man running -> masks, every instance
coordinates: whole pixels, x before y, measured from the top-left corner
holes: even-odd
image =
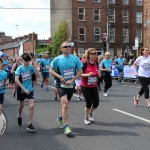
[[[24,53],[22,56],[23,61],[23,65],[19,66],[17,69],[15,73],[15,81],[18,86],[17,96],[17,100],[19,100],[20,101],[18,117],[18,125],[21,126],[22,124],[22,113],[24,105],[24,100],[27,99],[28,99],[29,109],[29,115],[28,119],[27,130],[32,131],[30,132],[34,132],[37,130],[33,127],[32,122],[32,121],[34,110],[34,96],[33,92],[32,77],[33,72],[38,77],[40,76],[38,72],[34,61],[32,60],[31,59],[31,55],[27,54],[29,53]],[[30,65],[30,61],[32,61],[32,65]]]
[[[124,60],[123,55],[120,55],[120,58],[119,58],[115,60],[115,64],[117,67],[119,73],[118,78],[118,83],[121,83],[122,79],[123,67],[124,67],[125,59]]]
[[[71,130],[68,124],[68,105],[73,95],[74,89],[74,81],[80,77],[82,73],[82,64],[78,57],[71,54],[70,55],[71,50],[71,46],[70,46],[69,42],[65,41],[61,46],[63,54],[57,57],[52,61],[50,69],[50,73],[54,76],[57,77],[60,81],[60,86],[58,89],[58,93],[61,103],[61,109],[60,116],[58,116],[57,121],[60,128],[63,128],[64,125],[64,133],[66,134],[70,134],[71,132]],[[57,73],[53,70],[56,68],[60,69],[57,71],[60,73]],[[76,69],[78,69],[77,75],[76,73]]]
[[[40,65],[40,66],[42,70],[42,75],[43,77],[41,87],[42,89],[43,87],[44,82],[46,82],[46,91],[49,91],[48,86],[49,79],[48,81],[49,77],[49,72],[50,64],[51,64],[49,59],[47,58],[49,57],[48,54],[45,54],[44,57],[45,58],[41,60]]]

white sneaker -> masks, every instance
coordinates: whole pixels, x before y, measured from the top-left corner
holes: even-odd
[[[109,95],[106,93],[104,93],[103,96],[106,97]]]
[[[93,115],[89,114],[89,117],[88,118],[90,122],[94,121]]]
[[[90,121],[85,118],[84,121],[85,125],[89,125],[90,123]]]

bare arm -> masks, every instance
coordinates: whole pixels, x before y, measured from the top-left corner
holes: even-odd
[[[102,69],[104,68],[100,67],[100,71],[106,71],[110,70],[106,68],[107,69]]]
[[[138,76],[138,74],[136,68],[137,65],[134,61],[133,67],[135,75]]]

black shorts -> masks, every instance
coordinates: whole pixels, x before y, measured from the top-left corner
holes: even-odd
[[[74,88],[64,88],[60,87],[59,89],[58,87],[58,92],[59,98],[63,97],[63,96],[67,95],[68,102],[69,101],[70,101],[72,97],[74,92]]]
[[[0,93],[0,104],[3,104],[4,100],[4,93]]]
[[[117,68],[119,73],[122,73],[123,71],[121,68]]]
[[[34,99],[34,92],[32,90],[28,96],[26,93],[17,92],[17,100],[22,101],[24,101],[26,99]]]

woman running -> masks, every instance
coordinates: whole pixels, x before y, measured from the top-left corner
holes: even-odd
[[[110,58],[110,53],[108,52],[105,53],[105,58],[103,59],[100,65],[100,70],[102,71],[102,75],[105,83],[104,92],[103,96],[106,96],[104,97],[108,96],[109,92],[108,94],[108,90],[112,85],[112,79],[111,74],[112,70],[111,72],[112,68],[112,60]]]
[[[84,122],[86,125],[90,124],[90,121],[94,121],[94,119],[92,115],[93,111],[99,106],[99,95],[97,85],[97,78],[99,75],[98,62],[94,60],[96,60],[97,53],[95,48],[89,48],[86,55],[87,59],[85,63],[83,63],[83,69],[82,67],[83,72],[82,76],[81,87],[82,93],[85,99],[86,104],[85,111],[85,117]]]
[[[14,85],[13,95],[14,99],[17,91],[18,86],[19,85],[15,84],[15,72],[17,69],[21,64],[20,57],[18,56],[17,55],[16,60],[12,67],[11,73],[13,74],[12,81]]]
[[[138,106],[140,96],[141,97],[145,92],[145,99],[147,103],[149,112],[150,110],[150,101],[149,92],[150,76],[150,60],[149,49],[146,47],[141,49],[141,55],[143,56],[138,57],[134,63],[133,65],[134,69],[135,75],[139,77],[139,79],[141,86],[142,86],[140,91],[139,91],[138,95],[134,97],[134,105],[137,106]],[[135,66],[139,66],[139,69],[137,73],[137,67]]]

